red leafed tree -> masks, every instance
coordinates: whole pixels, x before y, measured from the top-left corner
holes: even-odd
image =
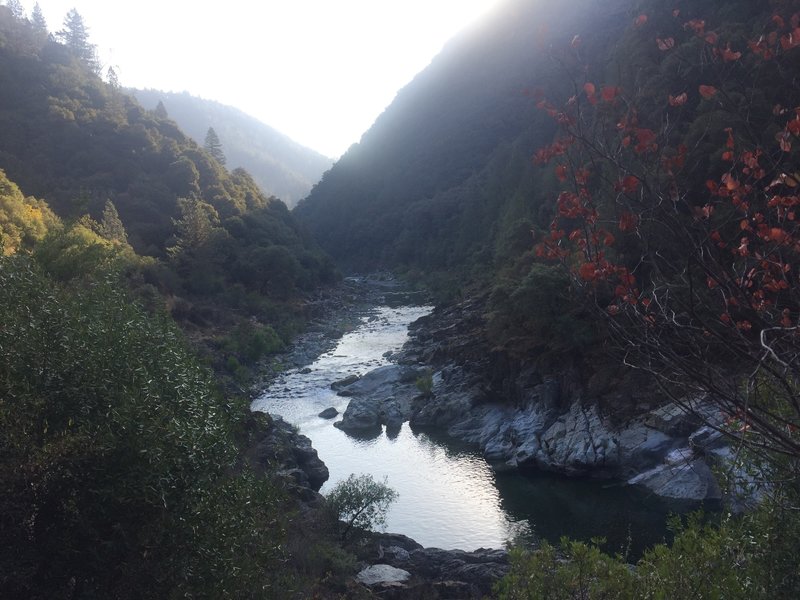
[[[746,24],[750,32],[685,16],[689,11],[664,7],[636,17],[628,35],[652,48],[653,85],[644,89],[632,76],[611,84],[585,80],[596,71],[573,44],[565,44],[563,63],[575,66],[574,94],[563,103],[539,96],[536,105],[555,119],[561,132],[554,143],[536,152],[534,163],[552,166],[562,187],[549,233],[536,249],[543,259],[563,261],[608,318],[609,328],[630,365],[653,372],[667,393],[690,408],[696,398],[714,401],[729,420],[724,430],[769,453],[800,457],[800,151],[800,96],[796,79],[800,64],[800,10],[790,2],[773,2],[776,12]]]

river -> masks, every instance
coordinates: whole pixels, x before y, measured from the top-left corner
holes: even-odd
[[[369,473],[378,480],[384,480],[400,494],[388,513],[387,530],[408,535],[423,545],[449,549],[499,548],[513,542],[530,543],[541,537],[555,543],[563,534],[577,539],[606,538],[606,549],[638,556],[643,548],[664,538],[666,510],[657,500],[635,489],[591,481],[570,480],[552,476],[530,476],[517,473],[495,473],[474,447],[412,431],[406,422],[398,434],[389,436],[384,432],[369,438],[353,437],[334,427],[333,421],[317,417],[322,410],[332,406],[343,413],[350,399],[336,395],[329,384],[353,374],[359,375],[390,362],[391,353],[399,350],[407,339],[408,324],[431,311],[431,306],[378,307],[369,313],[353,331],[344,335],[334,349],[321,355],[308,367],[284,372],[253,402],[252,409],[280,415],[309,437],[331,473],[321,492],[325,493],[352,473]]]

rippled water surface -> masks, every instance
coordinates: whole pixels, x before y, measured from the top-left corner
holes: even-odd
[[[373,438],[356,438],[333,427],[333,420],[320,419],[317,414],[331,405],[343,413],[349,400],[330,391],[330,384],[352,374],[361,374],[390,362],[384,355],[399,350],[407,338],[407,324],[428,313],[431,307],[380,307],[355,330],[342,338],[336,348],[310,365],[311,372],[288,371],[253,403],[253,408],[282,416],[309,437],[330,471],[331,477],[320,492],[324,493],[351,473],[368,473],[380,480],[385,479],[400,495],[388,514],[387,530],[408,535],[425,546],[470,550],[482,547],[501,547],[511,540],[530,540],[540,536],[555,541],[562,535],[583,539],[606,537],[612,550],[622,550],[632,537],[634,553],[644,545],[660,540],[664,532],[664,512],[654,501],[629,488],[550,477],[527,477],[515,473],[495,474],[475,449],[411,431],[407,422],[395,437],[382,433]]]

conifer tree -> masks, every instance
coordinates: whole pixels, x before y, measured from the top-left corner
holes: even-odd
[[[119,91],[120,87],[120,83],[116,71],[113,66],[109,66],[107,70],[107,82],[114,92]]]
[[[100,66],[96,52],[96,46],[89,42],[89,32],[81,16],[76,9],[71,9],[67,14],[64,21],[64,29],[57,34],[59,38],[75,56],[89,66],[96,75],[100,72]]]
[[[35,31],[41,34],[47,35],[49,34],[46,21],[44,15],[40,6],[38,2],[34,6],[31,17],[31,22]]]
[[[206,135],[204,146],[205,150],[222,165],[226,165],[226,159],[222,149],[222,145],[213,127],[210,127]]]
[[[159,100],[154,112],[156,117],[160,119],[169,119],[168,113],[162,101]]]
[[[107,200],[103,211],[99,229],[99,233],[105,238],[109,240],[119,242],[123,244],[127,244],[127,235],[123,224],[119,216],[117,209],[111,200]]]

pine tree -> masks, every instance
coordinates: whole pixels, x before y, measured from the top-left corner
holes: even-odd
[[[67,14],[64,21],[64,29],[57,34],[59,38],[75,56],[89,66],[95,74],[99,74],[100,70],[100,64],[97,58],[96,50],[96,46],[89,43],[88,29],[85,24],[81,16],[76,9],[71,9]]]
[[[35,31],[38,33],[45,35],[49,35],[47,24],[44,15],[40,6],[38,2],[34,6],[31,17],[31,22]]]
[[[109,240],[119,242],[123,244],[127,244],[127,235],[123,224],[116,208],[111,200],[107,200],[103,211],[99,229],[100,235]]]
[[[205,150],[222,165],[226,165],[226,159],[222,149],[222,145],[213,127],[210,127],[206,135],[204,146]]]
[[[109,66],[107,70],[107,81],[112,90],[116,92],[120,90],[120,83],[116,71],[113,66]]]

